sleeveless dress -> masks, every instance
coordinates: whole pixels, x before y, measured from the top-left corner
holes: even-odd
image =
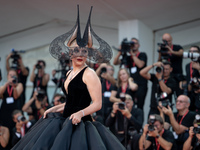
[[[83,117],[81,122],[77,125],[73,125],[71,120],[69,120],[70,115],[80,110],[85,108],[90,105],[91,99],[89,93],[85,84],[82,80],[83,73],[87,67],[85,67],[72,79],[68,85],[68,95],[63,86],[63,91],[66,95],[67,100],[63,114],[57,113],[51,113],[47,114],[47,118],[45,119],[41,118],[29,131],[12,149],[15,150],[50,150],[48,149],[55,150],[126,150],[123,146],[113,134],[104,126],[98,122],[92,122],[92,119],[90,115]]]

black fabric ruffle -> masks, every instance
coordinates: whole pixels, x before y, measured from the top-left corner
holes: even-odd
[[[29,131],[12,149],[13,150],[69,150],[126,150],[123,146],[113,134],[104,126],[98,122],[92,122],[88,121],[84,122],[82,121],[77,125],[72,124],[71,120],[67,119],[63,117],[58,113],[49,113],[46,119],[41,118]]]

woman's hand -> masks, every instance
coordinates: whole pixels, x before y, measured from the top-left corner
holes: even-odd
[[[49,109],[48,109],[44,112],[43,119],[45,119],[48,113],[53,112],[54,112],[54,109],[52,109],[53,107]]]
[[[72,114],[69,119],[71,120],[72,118],[72,124],[75,124],[76,125],[81,122],[81,118],[83,117],[83,113],[80,111],[77,112]]]

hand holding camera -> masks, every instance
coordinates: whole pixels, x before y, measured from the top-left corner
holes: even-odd
[[[162,107],[162,111],[165,112],[163,113],[169,116],[173,115],[173,112],[170,106],[169,105],[166,109],[166,107]]]

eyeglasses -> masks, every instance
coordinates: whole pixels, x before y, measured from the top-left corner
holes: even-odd
[[[176,103],[179,103],[177,102],[182,103],[188,103],[186,101],[182,100],[176,100]]]

